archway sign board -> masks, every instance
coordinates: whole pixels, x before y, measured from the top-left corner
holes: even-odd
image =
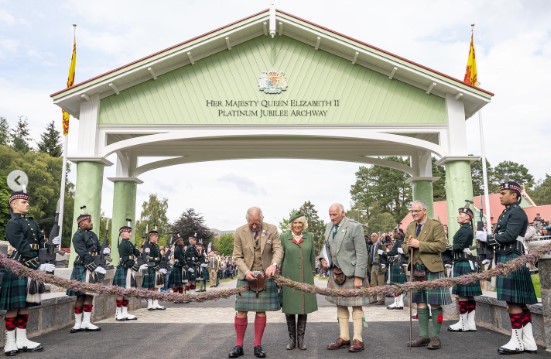
[[[195,162],[232,159],[270,158],[317,159],[383,165],[409,173],[415,199],[425,199],[432,213],[432,155],[446,168],[446,194],[451,215],[473,195],[469,163],[477,158],[468,155],[465,122],[492,99],[493,94],[431,69],[292,15],[272,8],[133,62],[50,95],[54,102],[80,121],[77,153],[71,153],[69,159],[77,164],[75,216],[84,202],[94,217],[99,218],[104,165],[112,165],[106,158],[114,153],[118,156],[114,189],[112,226],[116,229],[135,214],[136,189],[141,174],[162,167]],[[379,158],[390,155],[410,157],[410,165],[402,165]],[[114,231],[111,243],[116,243],[119,234]],[[113,259],[118,261],[117,249],[113,248]],[[145,161],[149,157],[162,159]]]

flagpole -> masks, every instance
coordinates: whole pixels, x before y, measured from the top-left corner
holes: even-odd
[[[62,170],[61,179],[60,193],[59,208],[59,219],[58,217],[59,235],[62,239],[63,222],[64,218],[64,203],[66,183],[67,154],[68,150],[68,129],[63,128],[64,137],[63,148]],[[71,80],[71,68],[70,66],[69,77],[67,87],[71,87],[73,85],[74,77],[74,72]],[[75,47],[76,42],[75,38],[76,34],[76,29],[77,25],[73,24],[74,35],[73,50],[72,52],[75,56]],[[73,63],[73,57],[71,61]]]
[[[486,160],[485,149],[484,134],[483,127],[482,114],[482,110],[478,111],[479,127],[480,142],[481,150],[481,155],[483,175],[483,181],[484,195],[485,205],[486,211],[485,211],[487,227],[487,233],[490,234],[492,233],[491,212],[490,206],[488,181]]]

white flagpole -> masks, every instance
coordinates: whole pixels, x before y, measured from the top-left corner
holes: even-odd
[[[481,151],[481,155],[483,174],[483,179],[484,195],[486,212],[485,212],[487,227],[487,233],[490,234],[492,233],[491,212],[490,206],[488,181],[486,161],[485,149],[483,125],[481,110],[478,112],[479,122],[479,130]]]
[[[60,210],[58,219],[59,231],[60,238],[62,238],[62,234],[64,214],[64,199],[66,183],[66,178],[67,156],[68,138],[68,134],[64,136],[63,151],[62,173],[61,182],[60,192],[59,209]]]

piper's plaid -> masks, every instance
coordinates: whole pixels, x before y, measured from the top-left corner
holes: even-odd
[[[86,268],[82,265],[78,264],[74,264],[73,270],[70,279],[73,280],[77,280],[81,282],[85,282],[86,274]],[[78,291],[74,291],[70,289],[66,290],[66,295],[71,296],[82,296],[86,295],[86,293]]]
[[[180,286],[183,284],[182,267],[176,266],[175,264],[172,269],[170,274],[169,277],[168,288],[172,288],[176,286]]]
[[[146,271],[144,271],[142,286],[142,288],[146,288],[150,289],[151,288],[155,288],[155,278],[156,274],[155,270],[151,267],[148,267]]]
[[[325,296],[326,300],[334,304],[342,306],[361,306],[366,305],[370,302],[368,297],[337,297]],[[354,289],[354,277],[347,277],[345,282],[343,285],[339,285],[334,282],[332,274],[332,271],[330,271],[327,287],[331,289],[339,289],[343,290]],[[367,287],[367,282],[365,278],[363,278],[362,287]]]
[[[132,269],[127,269],[121,266],[118,266],[115,273],[113,280],[113,285],[118,286],[124,288],[126,288],[126,283],[127,271]],[[135,281],[134,279],[131,283],[131,286],[134,287],[136,286]]]
[[[415,303],[425,303],[433,305],[448,305],[452,303],[451,296],[448,288],[436,288],[434,289],[426,289],[418,291],[414,291],[412,297],[412,301]],[[447,277],[444,272],[431,272],[423,265],[416,264],[414,269],[421,270],[425,270],[427,274],[426,281],[430,281]]]
[[[5,269],[3,281],[0,293],[0,310],[4,310],[19,309],[31,306],[38,305],[38,304],[26,303],[28,277],[17,277],[10,269]]]
[[[255,312],[276,311],[281,308],[279,294],[275,281],[271,278],[265,278],[265,285],[266,289],[258,293],[258,299],[255,291],[247,290],[241,292],[241,295],[236,295],[235,308],[236,311],[250,311]],[[248,287],[248,280],[237,280],[237,289],[244,286]]]
[[[479,280],[474,282],[466,285],[457,285],[452,288],[452,294],[455,294],[461,297],[468,297],[481,296],[482,294]],[[475,272],[471,268],[469,261],[456,261],[453,265],[453,277],[457,277]]]
[[[497,299],[508,302],[520,304],[533,304],[537,303],[537,299],[534,288],[529,269],[525,266],[505,276],[497,276],[497,281],[496,285],[497,289]],[[515,253],[512,253],[507,255],[501,254],[496,254],[496,263],[505,263],[520,256]]]
[[[390,278],[390,283],[391,285],[396,284],[402,284],[406,282],[407,280],[406,276],[403,270],[401,265],[397,264],[395,265],[391,265],[389,274]]]

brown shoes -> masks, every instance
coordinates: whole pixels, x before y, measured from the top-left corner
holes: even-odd
[[[427,349],[433,350],[440,349],[441,347],[441,342],[438,337],[432,337],[430,340],[430,342],[427,347]]]
[[[326,349],[329,350],[336,350],[342,348],[344,348],[350,346],[350,340],[343,340],[341,337],[337,338],[335,342],[327,345]],[[363,348],[363,344],[362,342],[362,346]]]
[[[377,305],[385,305],[385,301],[383,300],[379,300],[381,301],[378,301],[374,304]]]
[[[414,347],[424,347],[429,345],[430,342],[431,344],[431,339],[427,338],[420,337],[415,340],[414,340],[410,343],[408,343],[408,348],[409,346]],[[435,339],[437,339],[436,337]]]
[[[364,344],[362,341],[355,339],[352,342],[352,343],[349,348],[349,352],[359,352],[364,350]]]

